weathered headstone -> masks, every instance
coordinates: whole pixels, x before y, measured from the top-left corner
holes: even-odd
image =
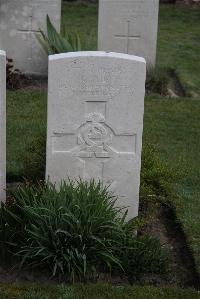
[[[48,59],[43,50],[36,37],[36,34],[40,35],[39,29],[46,31],[46,16],[49,15],[55,27],[59,30],[60,26],[61,0],[0,0],[0,47],[7,52],[7,56],[13,59],[15,67],[28,74],[43,75],[47,75],[47,65]]]
[[[99,0],[99,14],[98,37],[98,50],[107,51],[113,51],[122,53],[126,53],[143,57],[146,59],[148,65],[155,65],[156,57],[157,38],[158,16],[159,0]]]
[[[81,178],[85,180],[95,179],[109,185],[112,190],[119,196],[119,205],[129,207],[129,218],[137,216],[139,193],[142,138],[145,82],[146,63],[143,58],[124,54],[100,52],[77,52],[65,54],[53,55],[49,57],[48,125],[47,138],[47,155],[46,178],[55,184],[67,178],[76,179]]]
[[[0,50],[0,201],[5,201],[6,197],[6,190],[5,192],[6,186],[6,56],[5,52]]]

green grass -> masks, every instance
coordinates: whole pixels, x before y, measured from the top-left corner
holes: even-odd
[[[6,285],[0,284],[0,299],[53,299],[57,298],[62,299],[152,299],[172,299],[170,298],[179,299],[195,299],[199,298],[199,294],[191,289],[186,289],[186,290],[175,288],[167,287],[163,288],[149,287],[148,286],[144,287],[139,286],[133,287],[113,287],[110,285],[96,284],[98,285],[77,285],[69,287],[59,286],[47,286],[29,285],[23,286],[12,284]]]
[[[46,93],[32,92],[13,91],[9,91],[7,94],[7,176],[8,180],[17,180],[27,175],[25,172],[24,156],[27,152],[33,140],[42,134],[46,131]]]
[[[158,64],[162,66],[169,66],[176,68],[183,84],[189,93],[196,96],[195,98],[166,99],[159,97],[147,97],[145,110],[144,143],[150,141],[158,150],[161,160],[179,171],[182,174],[179,180],[174,181],[173,187],[179,196],[176,200],[177,214],[179,221],[181,222],[186,233],[195,258],[198,269],[200,270],[200,237],[199,233],[200,197],[199,173],[200,157],[199,153],[200,143],[200,95],[200,61],[199,57],[200,35],[200,10],[189,8],[177,8],[173,6],[161,6],[160,11],[158,39]],[[15,179],[26,175],[23,159],[23,155],[27,151],[32,140],[41,134],[45,130],[46,116],[46,94],[25,92],[17,91],[19,92],[8,92],[7,117],[8,115],[7,128],[7,158],[8,162],[7,167],[7,171],[9,179]],[[91,49],[96,49],[97,15],[97,6],[93,5],[83,5],[65,4],[63,7],[63,15],[62,22],[68,25],[69,29],[78,30],[83,40],[88,40],[90,35],[91,29],[94,33]]]
[[[89,50],[96,50],[97,46],[97,32],[98,16],[97,18],[98,13],[98,9],[97,5],[90,5],[84,4],[80,5],[74,4],[69,4],[63,3],[62,10],[62,26],[64,26],[70,31],[76,31],[79,33],[81,41],[83,42],[83,46],[87,51],[89,45]]]
[[[200,61],[199,57],[200,39],[200,9],[195,9],[188,7],[178,7],[170,5],[160,5],[159,19],[158,40],[157,63],[161,66],[171,67],[176,69],[184,86],[190,94],[200,94]],[[68,30],[77,30],[80,34],[81,39],[85,41],[89,40],[92,31],[92,35],[91,50],[95,50],[97,46],[97,35],[98,13],[98,9],[97,5],[83,5],[69,4],[64,3],[62,11],[62,24],[67,26]]]
[[[200,41],[200,9],[193,9],[189,7],[178,7],[164,5],[160,7],[159,25],[158,36],[158,44],[157,61],[158,65],[172,67],[176,69],[184,86],[187,90],[189,92],[193,94],[200,94],[200,61],[199,57]]]
[[[144,135],[144,143],[149,142],[155,146],[163,162],[167,163],[172,168],[176,168],[179,173],[180,178],[174,181],[173,187],[178,196],[175,203],[177,211],[178,218],[183,226],[195,257],[197,265],[200,271],[200,238],[199,234],[200,226],[200,186],[199,182],[200,178],[200,157],[199,153],[200,143],[200,101],[192,99],[184,99],[174,100],[158,98],[154,99],[150,98],[146,100],[145,112]]]

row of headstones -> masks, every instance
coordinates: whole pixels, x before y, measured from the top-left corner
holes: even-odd
[[[49,63],[47,144],[46,179],[58,184],[63,180],[81,178],[85,180],[94,179],[110,186],[111,190],[119,197],[117,205],[128,208],[128,219],[137,216],[138,212],[142,139],[144,103],[146,64],[143,58],[125,54],[102,52],[76,52],[49,56]],[[6,122],[5,109],[6,85],[6,55],[1,50],[0,55],[0,192],[1,200],[5,200],[6,172],[5,151]]]
[[[13,59],[16,67],[23,72],[31,74],[43,75],[47,74],[47,59],[36,37],[40,28],[46,31],[46,15],[48,14],[58,31],[60,27],[61,5],[61,0],[0,0],[0,48],[6,51],[8,57]],[[98,50],[131,54],[143,57],[146,59],[148,65],[154,65],[156,57],[158,14],[159,0],[99,0],[98,48]]]

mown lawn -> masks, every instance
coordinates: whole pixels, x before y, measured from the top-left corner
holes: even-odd
[[[171,67],[175,68],[187,92],[196,97],[200,94],[200,61],[199,57],[200,41],[200,9],[185,7],[165,5],[160,7],[158,41],[157,62],[159,65]]]
[[[46,132],[46,109],[47,97],[46,93],[14,91],[9,91],[11,92],[7,92],[7,179],[10,181],[16,181],[26,176],[25,169],[25,157],[28,153],[30,147],[34,140],[44,132]]]
[[[198,57],[200,45],[200,10],[188,8],[176,8],[172,6],[161,6],[160,11],[158,41],[158,64],[172,67],[176,69],[185,88],[193,97],[174,99],[168,99],[157,96],[146,97],[144,128],[144,143],[150,143],[155,146],[162,161],[178,171],[179,176],[172,186],[178,196],[175,202],[178,218],[184,229],[195,258],[197,267],[200,271],[200,197],[200,167],[200,157],[199,153],[200,143],[200,61]],[[24,157],[35,138],[45,132],[46,126],[46,93],[17,91],[18,92],[8,92],[7,101],[7,175],[10,180],[17,180],[26,177]],[[63,298],[164,298],[197,298],[197,294],[187,291],[168,289],[144,288],[125,289],[107,287],[91,288],[76,287],[68,290]],[[97,15],[98,10],[96,5],[82,5],[64,4],[63,9],[63,21],[71,29],[79,31],[86,47],[86,40],[90,42],[90,49],[96,49]],[[15,298],[43,298],[41,294],[36,297],[12,297]],[[3,297],[0,292],[0,298],[13,298],[11,297]],[[92,38],[89,37],[92,30]]]
[[[157,61],[158,65],[163,66],[171,67],[176,69],[181,79],[184,86],[188,92],[195,96],[200,95],[200,61],[199,57],[200,39],[200,9],[186,7],[182,7],[170,5],[160,5],[159,18],[158,41]],[[85,5],[63,4],[63,12],[62,23],[67,26],[70,30],[74,30],[78,31],[83,42],[83,47],[89,43],[91,50],[96,50],[97,44],[97,33],[98,13],[98,9],[97,5]]]
[[[62,299],[173,299],[171,298],[178,299],[195,299],[199,298],[199,294],[193,290],[187,289],[186,290],[166,287],[165,288],[147,287],[135,286],[137,287],[113,287],[110,285],[100,285],[102,284],[94,285],[77,285],[69,287],[59,286],[49,286],[29,285],[23,286],[12,284],[8,285],[0,284],[0,299],[55,299],[57,298]]]
[[[144,143],[148,143],[153,144],[159,154],[160,158],[165,163],[177,173],[177,178],[172,187],[178,196],[174,202],[177,210],[177,215],[179,220],[183,226],[195,257],[198,269],[200,270],[200,237],[199,233],[200,229],[200,186],[199,182],[200,178],[200,157],[199,153],[200,143],[200,101],[198,100],[189,98],[185,99],[169,99],[155,98],[156,97],[146,99],[145,108],[144,131]]]
[[[96,50],[97,48],[97,40],[98,12],[98,6],[96,5],[83,5],[69,4],[63,3],[62,10],[62,26],[64,26],[69,29],[67,30],[75,31],[79,33],[82,44],[83,49],[90,50]]]

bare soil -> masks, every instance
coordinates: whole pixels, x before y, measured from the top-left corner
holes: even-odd
[[[185,235],[180,225],[177,221],[174,210],[168,206],[162,206],[157,210],[156,210],[154,215],[149,222],[140,232],[140,234],[147,233],[159,239],[162,246],[168,249],[170,257],[169,267],[167,275],[165,277],[161,276],[156,278],[163,285],[163,282],[183,287],[192,287],[199,288],[200,284],[200,280],[198,272],[196,270],[194,259],[190,250],[187,244],[187,240]]]

